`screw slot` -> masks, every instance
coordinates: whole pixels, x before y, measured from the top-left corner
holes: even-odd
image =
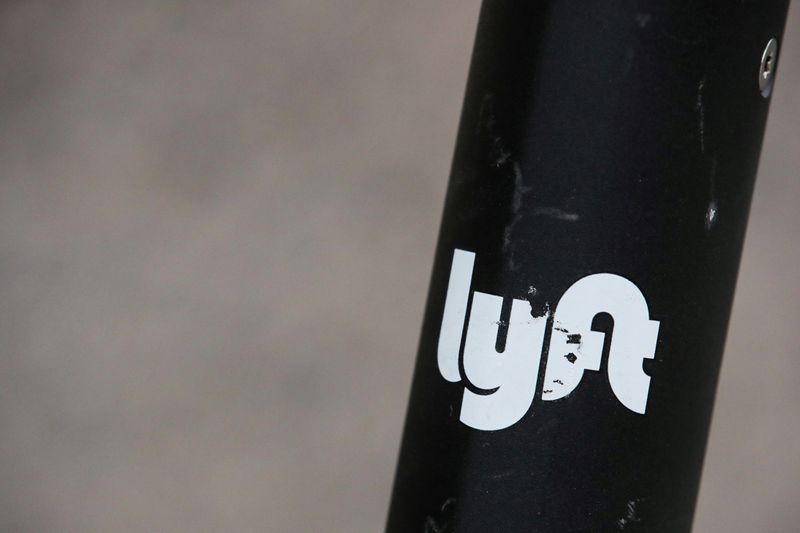
[[[778,43],[776,39],[772,38],[767,44],[762,54],[758,77],[759,89],[764,98],[769,97],[773,86],[775,68],[777,60],[777,53]]]

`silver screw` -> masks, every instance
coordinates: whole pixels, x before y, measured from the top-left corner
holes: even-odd
[[[771,38],[767,44],[762,54],[758,78],[759,88],[763,97],[765,98],[769,97],[773,86],[775,70],[777,61],[778,42],[775,38]]]

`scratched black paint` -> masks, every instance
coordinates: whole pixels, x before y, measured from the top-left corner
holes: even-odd
[[[762,50],[771,36],[781,38],[788,1],[725,1],[669,2],[612,0],[600,2],[486,0],[482,10],[447,197],[387,528],[388,533],[431,532],[683,532],[690,531],[715,390],[769,101],[759,93],[757,75]],[[661,327],[655,358],[644,365],[652,380],[646,416],[630,412],[613,397],[605,372],[587,372],[575,393],[559,401],[542,402],[540,389],[527,416],[508,429],[489,433],[470,429],[457,420],[464,385],[445,382],[437,368],[436,349],[453,249],[477,251],[473,289],[529,300],[534,314],[543,314],[573,282],[591,273],[619,273],[640,287]],[[598,316],[594,328],[613,336],[613,319]]]

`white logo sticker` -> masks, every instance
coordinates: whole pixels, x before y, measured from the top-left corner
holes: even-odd
[[[549,309],[540,316],[533,316],[528,300],[512,300],[504,350],[500,354],[496,348],[503,301],[501,296],[474,291],[465,336],[465,328],[475,257],[474,253],[456,249],[453,258],[438,346],[438,367],[443,378],[451,382],[465,381],[482,393],[474,392],[465,386],[460,416],[461,421],[472,428],[487,431],[504,429],[521,420],[532,406],[536,390],[543,344],[550,315]],[[614,274],[602,273],[587,276],[574,283],[562,296],[553,314],[552,327],[541,400],[550,401],[564,398],[576,390],[586,370],[600,371],[605,334],[591,329],[593,318],[600,313],[609,313],[614,321],[608,363],[608,378],[614,394],[625,407],[639,414],[645,414],[651,378],[643,371],[643,360],[654,358],[660,322],[650,320],[647,302],[638,287],[626,278]]]

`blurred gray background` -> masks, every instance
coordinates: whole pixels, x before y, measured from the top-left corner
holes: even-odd
[[[437,231],[478,12],[478,0],[447,0],[425,3],[287,0],[218,2],[102,1],[39,2],[4,1],[0,7],[0,526],[1,532],[370,532],[383,528]],[[697,517],[696,532],[793,533],[800,522],[800,351],[796,345],[800,315],[800,212],[800,9],[795,5],[781,51],[778,76],[729,338]]]

